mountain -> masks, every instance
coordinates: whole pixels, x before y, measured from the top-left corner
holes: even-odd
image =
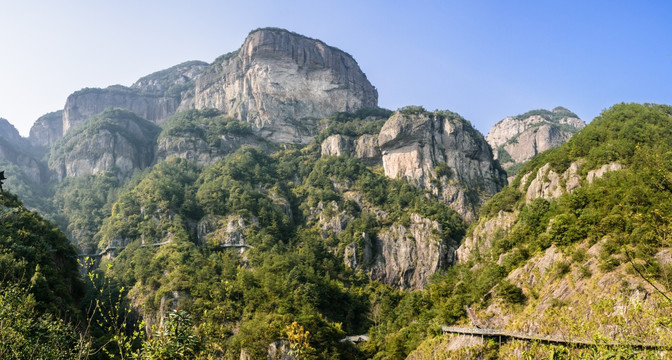
[[[251,124],[264,137],[274,142],[306,144],[316,133],[318,120],[337,112],[353,112],[362,108],[372,108],[377,106],[377,91],[369,82],[354,59],[346,53],[316,40],[280,29],[267,28],[252,31],[238,51],[220,57],[196,79],[193,99],[183,106],[198,108],[216,108],[238,119]]]
[[[63,113],[62,124],[63,136],[90,117],[97,114],[110,107],[122,108],[132,111],[139,117],[157,124],[161,124],[177,111],[186,92],[193,87],[193,79],[204,70],[207,64],[199,61],[189,61],[144,77],[140,79],[130,87],[115,85],[103,89],[93,88],[86,88],[72,94],[67,98]]]
[[[46,114],[37,119],[30,130],[29,139],[32,144],[36,146],[40,146],[48,148],[55,144],[60,139],[63,137],[63,111],[59,110],[51,113]]]
[[[586,125],[577,115],[562,107],[557,107],[552,110],[533,110],[521,115],[505,118],[494,125],[487,135],[486,139],[492,148],[495,156],[511,176],[515,175],[516,171],[527,161],[539,153],[558,146],[565,142],[575,133]]]
[[[573,359],[609,351],[621,357],[636,356],[628,343],[669,343],[669,302],[672,245],[668,236],[672,210],[672,107],[661,105],[618,104],[567,139],[582,122],[566,109],[540,110],[501,121],[489,136],[501,161],[505,153],[522,161],[509,183],[487,140],[457,113],[410,106],[393,111],[375,107],[377,94],[350,55],[316,40],[276,28],[252,31],[241,48],[210,63],[189,62],[143,77],[130,87],[87,88],[70,96],[64,110],[45,115],[36,122],[29,139],[22,139],[11,125],[0,120],[0,166],[10,178],[4,183],[63,230],[26,210],[13,195],[1,194],[0,218],[5,218],[0,265],[6,275],[27,275],[35,287],[17,297],[0,285],[0,311],[6,297],[31,308],[33,299],[46,310],[69,308],[81,296],[81,281],[73,278],[76,250],[63,244],[64,232],[77,249],[85,278],[83,309],[72,318],[85,319],[91,328],[76,330],[86,356],[160,358],[224,358],[251,359],[299,355],[303,358],[382,359],[548,357],[562,353]],[[465,305],[481,326],[505,331],[608,339],[623,347],[601,343],[579,347],[512,341],[500,344],[471,337],[441,336],[442,325],[470,326]],[[567,140],[554,148],[535,154],[558,139]],[[357,345],[347,337],[367,340]]]
[[[189,61],[141,78],[129,87],[116,85],[105,88],[86,88],[69,95],[59,122],[57,114],[52,114],[36,123],[31,134],[32,141],[39,144],[51,144],[89,118],[111,107],[127,109],[144,119],[160,125],[179,110],[215,108],[232,117],[251,124],[253,130],[266,139],[280,143],[308,143],[318,132],[318,120],[337,112],[352,112],[364,108],[377,107],[377,92],[351,56],[320,41],[281,29],[263,28],[251,32],[239,50],[219,57],[211,64],[198,61]]]
[[[155,141],[160,129],[152,123],[139,117],[132,112],[121,109],[106,109],[75,129],[69,132],[58,142],[54,146],[49,157],[49,166],[60,178],[81,176],[87,174],[96,174],[113,170],[118,172],[120,177],[129,177],[135,169],[144,169],[153,162]]]
[[[635,350],[625,344],[645,343],[670,347],[670,328],[660,325],[670,321],[669,282],[672,246],[667,234],[672,197],[672,168],[669,163],[672,128],[672,107],[659,105],[618,104],[605,111],[563,145],[539,155],[523,166],[513,182],[484,205],[479,221],[471,227],[456,254],[460,264],[427,287],[428,295],[445,290],[447,295],[434,296],[439,321],[467,325],[462,306],[470,305],[482,327],[546,336],[583,339],[605,339],[625,346],[608,350],[625,357],[635,356]],[[478,354],[501,357],[522,352],[533,358],[543,358],[554,352],[561,352],[574,359],[607,352],[600,344],[585,348],[561,347],[540,344],[531,347],[518,340],[494,347],[474,338],[458,337],[428,340],[411,358],[421,358],[429,353],[454,358],[465,358]],[[466,343],[476,347],[460,350]],[[656,349],[636,356],[646,356]]]
[[[420,107],[409,106],[395,113],[385,122],[377,133],[352,135],[335,133],[323,140],[321,147],[323,155],[346,155],[353,156],[372,165],[382,165],[385,175],[391,178],[402,178],[420,188],[424,189],[437,199],[448,204],[469,222],[475,219],[480,205],[506,185],[506,175],[493,158],[491,150],[481,134],[472,127],[470,123],[458,115],[449,111],[429,112]]]

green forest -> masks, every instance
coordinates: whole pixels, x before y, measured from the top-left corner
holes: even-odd
[[[668,252],[672,245],[672,107],[652,104],[618,104],[608,109],[561,146],[538,155],[519,169],[514,180],[481,207],[479,219],[469,225],[448,205],[402,179],[389,179],[380,165],[367,164],[352,156],[321,156],[321,142],[334,133],[352,137],[378,133],[392,111],[370,108],[353,113],[340,113],[322,121],[323,129],[307,146],[244,145],[210,165],[174,156],[124,177],[116,170],[64,179],[43,190],[31,186],[14,165],[1,163],[13,192],[3,191],[0,198],[0,358],[33,359],[266,359],[271,348],[284,348],[295,359],[593,358],[660,358],[660,350],[635,349],[627,344],[656,342],[672,348],[672,262]],[[421,220],[436,225],[426,233],[437,246],[455,249],[469,239],[477,244],[467,257],[440,269],[423,288],[410,288],[402,279],[391,285],[369,277],[383,249],[370,245],[386,235],[400,233],[413,242],[421,242],[410,234]],[[468,350],[449,350],[441,325],[471,326],[464,306],[494,324],[505,317],[507,330],[559,332],[596,339],[593,346],[577,347],[511,341],[502,345],[489,340]],[[142,132],[153,141],[182,137],[198,138],[213,149],[221,149],[224,136],[255,137],[251,126],[212,110],[190,110],[178,113],[159,127],[142,120]],[[111,110],[81,125],[55,147],[49,161],[60,161],[79,137],[105,126],[115,131],[113,118],[130,116],[123,110]],[[530,197],[533,179],[549,181],[556,176],[563,189],[569,184],[569,173],[578,185],[556,197]],[[512,219],[508,226],[494,225],[486,243],[475,240],[487,225],[504,218]],[[591,303],[584,295],[600,284],[610,286]],[[546,293],[549,287],[569,289],[554,301]],[[368,333],[368,341],[356,344],[341,339]],[[451,175],[446,162],[435,165],[438,176]],[[595,176],[595,170],[616,163],[619,169]],[[410,106],[400,111],[409,116],[424,109]],[[543,280],[524,280],[521,269]],[[540,258],[554,258],[542,271]],[[622,346],[606,346],[608,338]],[[606,309],[624,309],[618,316]],[[533,322],[541,318],[548,328]],[[431,116],[454,114],[436,111]]]

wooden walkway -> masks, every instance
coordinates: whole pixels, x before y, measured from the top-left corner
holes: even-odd
[[[86,258],[99,259],[103,256],[113,251],[119,250],[120,251],[126,247],[119,247],[109,246],[99,253],[91,254],[78,254],[78,259],[83,260]],[[225,244],[216,246],[215,248],[227,249],[228,248],[238,248],[243,249],[245,248],[250,249],[254,247],[247,244]],[[151,246],[155,247],[159,247],[171,243],[171,240],[159,243],[145,244],[139,246],[145,248]]]
[[[592,339],[554,335],[543,335],[492,329],[441,326],[443,334],[457,334],[475,336],[480,336],[486,338],[498,339],[500,343],[511,340],[534,341],[547,344],[556,344],[569,346],[582,347],[602,346],[611,347],[627,347],[645,350],[659,349],[668,350],[672,350],[672,345],[668,344],[652,343],[630,343],[613,341],[605,342],[596,342]]]

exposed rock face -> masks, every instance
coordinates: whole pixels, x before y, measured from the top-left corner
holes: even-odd
[[[542,198],[549,201],[557,198],[566,193],[571,193],[586,183],[590,184],[610,171],[615,171],[623,169],[622,163],[610,163],[588,172],[584,181],[580,174],[581,166],[585,163],[580,160],[572,163],[564,172],[559,173],[552,169],[549,164],[545,164],[535,172],[531,172],[523,175],[517,190],[523,194],[527,204],[532,203],[535,199]],[[516,223],[519,212],[516,210],[512,212],[501,211],[494,217],[480,219],[479,223],[473,228],[471,235],[466,237],[456,252],[457,260],[460,264],[468,261],[470,257],[477,253],[484,254],[490,249],[494,240],[495,234],[499,233],[502,235],[508,233],[512,226]]]
[[[378,136],[378,142],[383,155],[383,164],[386,175],[393,178],[403,177],[415,185],[429,190],[436,196],[447,203],[468,221],[473,221],[481,204],[501,189],[506,183],[506,174],[493,159],[490,148],[482,136],[463,119],[456,114],[440,112],[433,113],[421,112],[412,113],[396,112],[384,125]]]
[[[49,162],[49,167],[55,171],[61,179],[67,176],[79,176],[87,174],[95,174],[116,169],[121,177],[130,176],[135,169],[142,169],[152,164],[154,156],[154,145],[158,130],[156,126],[138,117],[129,111],[118,109],[110,109],[88,120],[87,124],[71,132],[52,152]]]
[[[97,114],[110,107],[123,108],[131,111],[142,118],[158,124],[162,123],[175,113],[186,93],[193,88],[193,79],[205,69],[208,64],[198,61],[191,61],[151,74],[140,79],[129,88],[124,86],[118,85],[111,86],[104,89],[90,88],[83,89],[72,94],[67,98],[63,114],[63,122],[62,127],[63,135],[90,117]]]
[[[363,108],[377,106],[377,92],[351,56],[322,42],[279,29],[262,29],[250,33],[239,51],[221,57],[197,78],[193,99],[184,103],[181,108],[217,108],[238,119],[254,124],[261,135],[275,142],[286,143],[307,143],[316,133],[315,120],[323,118],[336,112],[353,111]]]
[[[412,213],[407,224],[398,221],[376,233],[363,233],[355,235],[355,241],[337,250],[342,252],[345,265],[352,269],[360,270],[368,274],[370,278],[387,284],[405,289],[421,289],[428,283],[430,275],[455,263],[454,253],[459,244],[443,237],[443,228],[441,224],[417,214]],[[309,222],[315,221],[322,238],[337,237],[356,218],[340,208],[336,200],[325,204],[321,202],[310,211]],[[388,222],[389,214],[363,200],[360,193],[353,191],[344,192],[344,198],[355,202],[363,213],[371,214],[380,222]]]
[[[233,247],[242,249],[247,247],[246,237],[247,225],[242,216],[238,215],[230,215],[225,217],[207,216],[198,222],[197,231],[197,236],[200,243],[226,247]]]
[[[74,93],[68,97],[63,113],[63,133],[64,135],[90,117],[100,113],[104,110],[108,108],[114,107],[126,109],[131,111],[141,118],[160,124],[169,118],[177,109],[180,103],[180,97],[159,97],[148,95],[144,95],[137,91],[121,86],[112,86],[105,89],[97,89],[87,88]]]
[[[365,134],[354,139],[345,135],[338,134],[327,137],[321,144],[321,156],[352,156],[357,158],[368,164],[376,164],[381,163],[382,159],[380,149],[378,145],[377,135]]]
[[[378,146],[378,135],[373,135],[365,134],[355,139],[355,156],[359,159],[368,164],[374,164],[382,162],[382,155],[379,147]]]
[[[503,167],[508,168],[513,165],[525,162],[541,152],[558,146],[567,141],[577,131],[585,127],[585,123],[574,114],[565,108],[558,107],[550,111],[546,110],[537,110],[513,117],[507,117],[493,126],[486,138],[493,150],[495,158],[499,160]]]
[[[189,61],[164,70],[159,71],[144,77],[134,83],[130,88],[140,90],[142,94],[160,96],[181,96],[183,92],[193,88],[193,80],[202,72],[207,68],[209,64],[199,61]]]
[[[18,131],[10,122],[3,118],[0,118],[0,138],[2,138],[11,144],[20,144],[23,140]]]
[[[321,156],[337,156],[346,155],[351,156],[353,149],[353,142],[351,138],[343,135],[338,134],[336,135],[332,135],[328,137],[322,142],[321,147]]]
[[[560,175],[552,169],[549,164],[546,164],[539,169],[535,177],[531,179],[527,188],[526,197],[526,202],[529,203],[538,198],[542,198],[549,200],[555,199],[565,193],[570,193],[581,185],[581,178],[578,174],[580,164],[575,162],[571,164],[567,170]],[[524,188],[526,181],[521,181],[521,192]],[[528,181],[529,175],[523,178]]]
[[[457,262],[464,263],[468,261],[470,256],[477,252],[484,253],[492,247],[493,235],[496,231],[508,231],[517,218],[518,212],[508,212],[500,211],[495,218],[487,219],[482,219],[474,228],[471,235],[466,237],[455,253]]]
[[[398,286],[405,289],[419,289],[424,287],[432,274],[454,262],[453,254],[456,248],[450,248],[441,238],[442,229],[439,223],[422,217],[416,214],[411,214],[411,224],[407,227],[400,224],[395,224],[379,234],[373,244],[376,256],[370,269],[370,277],[387,284]]]
[[[22,138],[16,128],[5,119],[0,118],[0,160],[5,160],[18,166],[23,174],[24,179],[34,184],[40,184],[48,179],[48,172],[45,166],[35,158],[40,156],[33,153],[30,143],[26,139]]]
[[[44,115],[37,120],[31,128],[29,138],[32,144],[45,147],[50,147],[63,137],[63,110],[57,111]]]
[[[155,163],[161,162],[171,157],[178,157],[193,161],[202,166],[210,165],[225,157],[227,155],[234,152],[244,145],[256,146],[266,150],[268,149],[268,143],[253,135],[245,135],[225,134],[220,136],[218,144],[214,146],[208,143],[205,139],[195,136],[169,136],[158,138]]]

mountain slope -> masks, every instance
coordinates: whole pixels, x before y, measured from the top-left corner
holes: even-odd
[[[585,338],[604,338],[624,343],[640,342],[659,343],[671,338],[668,326],[671,305],[663,293],[669,296],[672,246],[668,232],[672,207],[672,172],[671,159],[672,107],[659,105],[620,104],[608,109],[566,143],[535,158],[523,167],[513,183],[484,206],[479,222],[473,226],[458,252],[461,264],[429,286],[429,294],[448,294],[431,296],[438,319],[443,323],[453,323],[464,315],[460,305],[471,305],[487,327],[540,334],[561,335]],[[541,357],[553,350],[543,346],[530,349],[517,341],[494,350],[500,358],[525,349],[531,356]],[[572,356],[586,356],[591,351],[604,351],[599,345],[593,348],[568,350]],[[454,347],[449,342],[440,346]]]

